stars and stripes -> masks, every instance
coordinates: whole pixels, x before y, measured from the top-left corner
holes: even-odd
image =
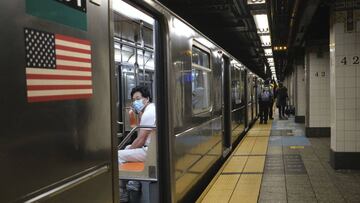
[[[89,41],[59,34],[54,34],[25,28],[26,71],[27,93],[28,102],[34,102],[60,100],[75,99],[90,98],[93,92],[92,87],[91,62],[91,45]]]

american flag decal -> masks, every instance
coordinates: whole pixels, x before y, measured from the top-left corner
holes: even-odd
[[[28,102],[38,102],[59,100],[82,99],[91,97],[93,92],[92,87],[91,62],[91,46],[90,41],[63,35],[50,33],[26,28],[24,29],[25,39],[26,73],[27,93]]]

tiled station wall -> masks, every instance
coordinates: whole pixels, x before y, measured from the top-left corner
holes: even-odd
[[[308,110],[306,118],[307,120],[307,127],[330,127],[330,77],[329,52],[329,48],[326,46],[313,46],[306,49],[306,61],[307,81],[307,92],[308,90],[307,104]]]
[[[360,10],[354,10],[355,25],[354,29],[348,30],[345,21],[347,13],[343,11],[332,12],[332,20],[330,24],[330,43],[331,87],[331,98],[337,98],[331,100],[331,148],[337,152],[360,152]]]

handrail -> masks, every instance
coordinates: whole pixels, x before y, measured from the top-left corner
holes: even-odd
[[[137,126],[132,129],[131,130],[121,142],[118,146],[118,149],[120,149],[124,147],[124,146],[135,132],[136,132],[137,129],[142,128],[156,128],[156,126],[147,125],[143,125],[141,126]]]
[[[221,119],[222,116],[217,116],[219,117],[214,118],[204,122],[205,123],[202,123],[194,127],[192,127],[181,132],[175,135],[175,137],[177,137],[182,136],[182,135],[194,130],[201,127],[202,126],[203,126],[212,122],[216,120]]]
[[[31,203],[36,202],[43,201],[72,188],[82,183],[95,177],[105,173],[109,171],[109,166],[107,165],[105,165],[101,167],[91,171],[79,177],[64,184],[50,190],[46,192],[32,198],[24,202],[27,203]]]
[[[245,105],[244,105],[240,107],[232,110],[231,113],[241,110],[245,108]]]

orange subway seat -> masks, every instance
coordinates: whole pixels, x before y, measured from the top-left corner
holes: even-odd
[[[140,172],[144,170],[144,162],[126,162],[128,163],[119,164],[119,170],[122,171],[127,171]]]

